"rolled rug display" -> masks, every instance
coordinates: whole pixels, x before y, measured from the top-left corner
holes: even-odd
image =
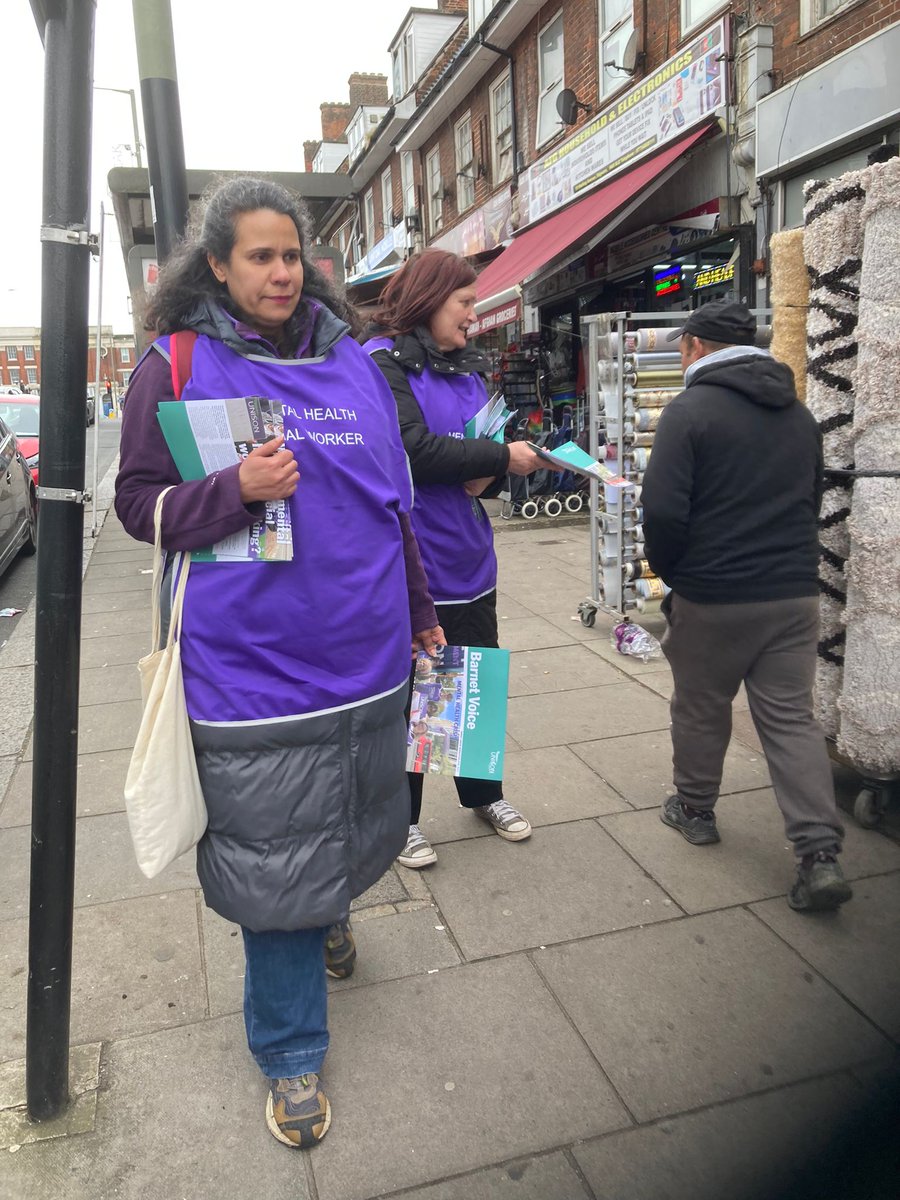
[[[854,480],[849,523],[850,550],[847,569],[846,636],[838,747],[859,769],[889,774],[900,769],[900,478],[861,475]],[[900,158],[870,167],[862,213],[863,245],[858,328],[859,345],[853,432],[856,471],[900,471],[900,361],[896,349],[900,312],[892,266],[900,259]]]
[[[770,248],[772,288],[771,293],[773,310],[771,352],[775,358],[789,366],[793,371],[798,397],[805,402],[806,392],[806,328],[809,297],[809,283],[803,252],[804,230],[799,229],[780,232],[770,238]]]
[[[853,459],[852,429],[858,348],[857,330],[862,243],[861,215],[868,169],[824,181],[812,180],[805,185],[803,252],[809,278],[809,307],[807,323],[807,405],[822,431],[825,466],[851,468]],[[816,669],[815,710],[827,736],[836,738],[840,722],[838,706],[843,674],[845,633],[843,615],[846,596],[844,570],[849,550],[849,486],[844,480],[827,477],[820,518],[820,637]]]

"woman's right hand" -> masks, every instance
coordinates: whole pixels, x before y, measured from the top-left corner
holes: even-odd
[[[241,463],[239,470],[240,496],[244,504],[288,498],[296,491],[299,478],[299,470],[292,451],[284,447],[284,436],[278,436],[254,448]]]
[[[541,461],[532,449],[524,441],[513,441],[508,443],[509,455],[508,473],[523,476],[531,473],[541,466]]]

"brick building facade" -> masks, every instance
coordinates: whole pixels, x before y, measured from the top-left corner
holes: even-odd
[[[0,327],[0,386],[17,386],[29,392],[39,393],[41,382],[41,327]],[[101,390],[105,389],[107,381],[118,396],[126,388],[137,360],[134,337],[129,334],[114,334],[111,327],[104,327],[101,332]],[[86,390],[93,391],[96,381],[95,330],[91,330],[89,336]]]

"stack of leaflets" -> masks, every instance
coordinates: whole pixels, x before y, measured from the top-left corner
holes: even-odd
[[[559,471],[573,471],[589,478],[596,478],[608,486],[622,488],[632,486],[632,482],[616,474],[579,447],[575,442],[569,441],[550,450],[532,443],[528,443],[531,449],[543,460],[553,465]]]
[[[502,393],[496,391],[487,402],[465,425],[465,437],[470,438],[486,438],[499,442],[503,442],[503,433],[505,426],[513,413],[507,407]]]
[[[225,399],[159,402],[158,419],[176,465],[184,480],[198,480],[241,461],[257,446],[283,433],[283,407],[281,401],[255,397]],[[192,560],[207,562],[262,562],[289,561],[294,557],[290,512],[287,500],[266,501],[265,518],[206,549],[192,551]]]
[[[421,652],[417,660],[411,707],[406,768],[409,772],[501,780],[503,773],[509,666],[509,651],[493,648],[445,646],[440,654],[431,657]]]

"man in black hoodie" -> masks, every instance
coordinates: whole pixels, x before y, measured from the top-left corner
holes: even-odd
[[[679,336],[686,389],[667,406],[660,420],[642,489],[645,547],[650,566],[672,589],[663,607],[669,624],[662,644],[676,683],[671,704],[675,796],[668,797],[660,818],[696,846],[720,841],[714,810],[731,733],[731,703],[743,681],[799,872],[787,900],[795,910],[832,910],[852,896],[837,861],[843,837],[824,736],[811,708],[818,631],[817,520],[822,490],[822,441],[810,412],[798,401],[790,369],[756,346],[756,321],[745,305],[717,300],[693,312],[670,340]]]

